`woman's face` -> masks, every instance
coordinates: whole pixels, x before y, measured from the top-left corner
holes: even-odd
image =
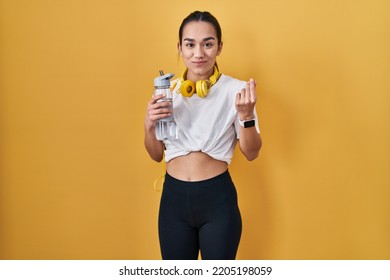
[[[183,59],[183,61],[188,70],[186,78],[195,82],[199,80],[207,80],[213,73],[213,68],[217,57],[220,53],[222,49],[222,43],[218,41],[216,31],[211,23],[199,21],[192,21],[185,25],[183,29],[181,46],[179,43],[178,46],[179,52]]]

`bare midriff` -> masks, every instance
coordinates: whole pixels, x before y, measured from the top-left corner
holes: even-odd
[[[227,170],[228,166],[226,162],[224,161],[217,160],[202,152],[192,152],[186,155],[174,158],[167,163],[167,173],[173,177],[179,180],[186,181],[200,181],[212,178],[223,173]]]

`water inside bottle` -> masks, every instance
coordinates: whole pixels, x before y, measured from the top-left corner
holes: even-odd
[[[178,131],[176,123],[172,114],[171,116],[160,120],[156,122],[156,136],[158,140],[171,140],[178,139]],[[170,101],[172,105],[172,98],[165,98],[158,102],[166,101]]]
[[[156,123],[156,136],[158,140],[171,140],[178,139],[178,131],[177,126],[174,120],[172,119],[170,120],[161,120]]]

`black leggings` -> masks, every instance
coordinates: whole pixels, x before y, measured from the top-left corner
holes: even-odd
[[[166,173],[163,191],[161,199],[159,217],[159,235],[162,258],[168,260],[197,260],[200,249],[202,259],[215,260],[224,260],[235,259],[241,235],[241,231],[242,227],[240,214],[237,202],[237,193],[228,171],[227,171],[213,178],[202,181],[194,182],[189,182],[178,180]]]

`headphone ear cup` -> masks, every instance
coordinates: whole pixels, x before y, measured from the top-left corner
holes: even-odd
[[[205,80],[200,80],[196,82],[196,92],[199,97],[203,98],[207,96],[208,94],[208,82]]]
[[[190,97],[194,94],[195,90],[195,86],[194,82],[193,82],[189,80],[186,80],[181,83],[179,90],[182,95],[186,97]]]

